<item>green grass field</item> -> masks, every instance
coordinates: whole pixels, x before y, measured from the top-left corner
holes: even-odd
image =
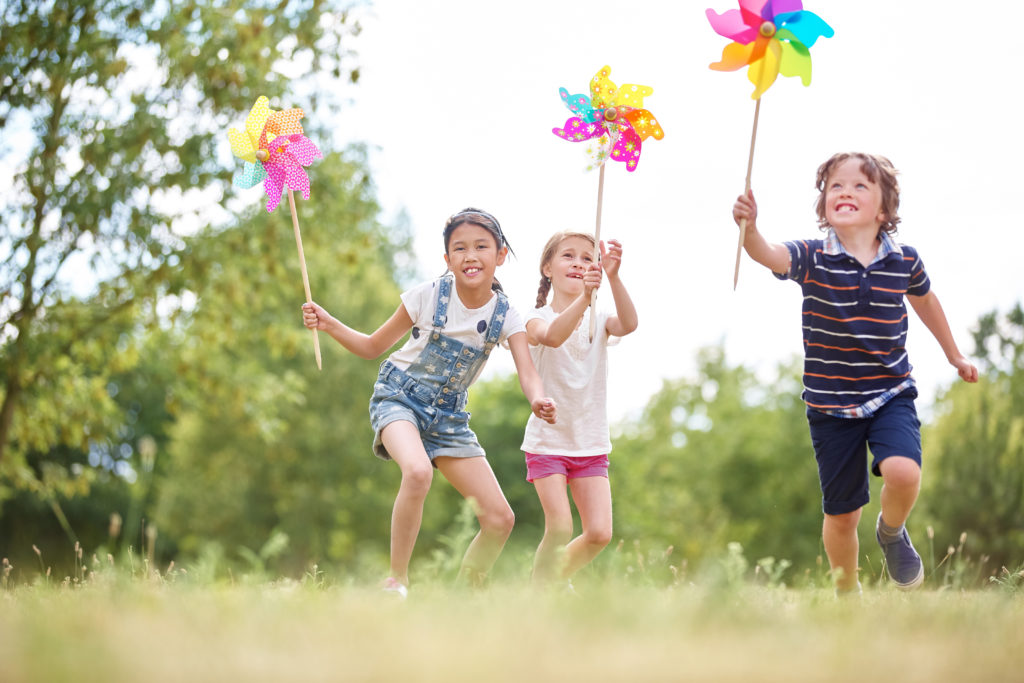
[[[1018,579],[984,589],[956,590],[926,588],[908,595],[883,585],[867,587],[860,598],[837,600],[829,589],[715,581],[656,587],[590,575],[577,580],[576,591],[536,591],[524,581],[500,581],[482,590],[459,589],[440,581],[416,585],[406,602],[381,592],[372,584],[329,585],[315,573],[302,581],[203,581],[187,575],[141,578],[112,572],[95,574],[86,583],[37,582],[0,590],[0,681],[7,683],[76,681],[556,681],[1024,681],[1024,592]]]

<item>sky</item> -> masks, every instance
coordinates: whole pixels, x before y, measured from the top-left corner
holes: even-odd
[[[619,239],[625,248],[620,274],[638,309],[640,328],[610,352],[609,410],[612,421],[637,415],[665,379],[694,377],[699,348],[724,343],[729,364],[745,363],[769,379],[775,364],[801,354],[800,290],[743,256],[737,290],[731,286],[738,234],[730,209],[744,185],[755,104],[746,73],[709,70],[729,41],[711,30],[703,3],[522,0],[511,4],[462,0],[384,0],[356,11],[364,28],[353,44],[362,72],[339,123],[339,141],[366,141],[386,219],[406,212],[415,235],[415,250],[423,277],[443,273],[441,230],[447,216],[469,205],[497,215],[515,252],[497,274],[516,306],[528,309],[536,297],[540,251],[551,233],[565,229],[594,232],[599,174],[586,171],[583,146],[559,139],[550,131],[571,116],[559,98],[559,87],[587,94],[592,75],[608,64],[613,82],[649,85],[655,90],[644,102],[665,130],[664,140],[647,139],[636,172],[609,161],[604,187],[601,237]],[[1024,279],[1018,264],[1024,239],[1020,209],[1023,142],[1018,106],[1019,45],[996,27],[1024,26],[1024,2],[996,0],[967,13],[962,2],[823,1],[804,5],[834,27],[835,37],[820,40],[812,47],[813,82],[781,77],[762,97],[751,184],[759,205],[759,229],[772,241],[817,237],[815,169],[836,151],[866,151],[889,156],[901,174],[900,241],[918,248],[962,352],[974,351],[970,330],[980,315],[1024,300]],[[911,311],[908,348],[926,412],[936,392],[958,380],[935,339]],[[499,353],[482,377],[513,371],[510,354]],[[724,0],[713,8],[722,13],[739,5]]]

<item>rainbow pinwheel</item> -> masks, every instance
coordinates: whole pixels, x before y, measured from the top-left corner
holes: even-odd
[[[740,9],[729,10],[720,15],[710,8],[705,11],[709,21],[717,33],[734,41],[724,48],[721,61],[710,65],[711,70],[734,71],[748,65],[748,78],[755,86],[752,96],[756,101],[745,185],[745,192],[749,193],[757,128],[762,95],[775,81],[780,73],[784,76],[799,76],[806,87],[811,82],[811,63],[809,49],[821,37],[832,37],[835,31],[814,13],[803,10],[801,0],[738,0]],[[746,231],[746,220],[740,222],[740,228],[734,273],[734,290],[737,284],[740,260]]]
[[[720,15],[708,8],[706,14],[714,30],[719,34],[734,41],[724,48],[721,62],[710,64],[713,70],[734,71],[748,65],[748,78],[756,86],[751,98],[758,99],[772,85],[780,73],[786,77],[799,76],[806,87],[811,82],[811,60],[809,50],[820,37],[832,37],[834,33],[831,27],[814,13],[802,9],[801,0],[739,0],[740,10],[729,10]]]
[[[232,152],[245,162],[242,170],[234,175],[233,182],[237,186],[247,190],[262,181],[267,198],[266,210],[271,213],[279,204],[285,187],[293,191],[300,191],[304,199],[309,199],[310,193],[309,179],[303,167],[308,166],[322,155],[313,143],[304,136],[300,120],[304,115],[303,110],[296,108],[280,111],[270,110],[266,96],[260,96],[247,117],[244,131],[233,128],[228,130]]]
[[[608,158],[624,163],[629,172],[634,171],[639,163],[643,140],[652,137],[661,140],[664,136],[664,132],[651,112],[643,108],[643,97],[653,94],[653,89],[647,86],[628,84],[618,87],[609,79],[610,67],[605,66],[591,79],[591,97],[581,94],[570,95],[566,88],[560,88],[560,95],[567,108],[576,115],[567,120],[563,127],[551,129],[554,134],[569,141],[578,142],[597,139],[585,149],[590,160],[585,170],[602,167]]]
[[[323,156],[314,144],[304,136],[300,120],[304,115],[303,110],[296,108],[279,111],[270,110],[268,97],[259,96],[247,117],[244,130],[232,128],[228,130],[232,153],[245,162],[242,170],[234,175],[233,181],[236,186],[246,189],[253,187],[262,181],[267,198],[266,208],[269,213],[277,207],[286,187],[307,303],[312,300],[293,192],[300,191],[304,199],[310,199],[309,179],[304,168]],[[315,357],[318,369],[323,368],[317,332],[312,329]]]

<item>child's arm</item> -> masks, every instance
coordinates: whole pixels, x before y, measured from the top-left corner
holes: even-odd
[[[304,325],[308,328],[322,330],[326,332],[348,350],[356,355],[366,359],[373,359],[380,356],[394,345],[412,327],[413,322],[405,308],[404,304],[400,304],[394,314],[371,335],[364,334],[345,325],[333,317],[324,309],[316,303],[307,303],[302,305]]]
[[[517,370],[519,380],[523,393],[530,402],[532,412],[538,417],[551,424],[556,424],[556,405],[551,398],[544,396],[544,389],[542,381],[534,365],[529,352],[525,333],[517,332],[508,338],[509,345]]]
[[[961,379],[971,383],[978,382],[978,370],[959,350],[954,340],[946,317],[939,301],[932,290],[922,296],[907,295],[907,297],[918,316],[938,341],[950,364],[956,368]]]
[[[756,226],[757,206],[751,190],[745,195],[740,195],[734,205],[733,210],[734,219],[738,225],[742,219],[746,219],[746,227],[744,247],[748,254],[752,259],[776,273],[784,274],[789,271],[790,263],[790,257],[789,250],[782,244],[768,242],[759,232]]]
[[[590,303],[593,290],[598,288],[602,279],[601,269],[596,264],[592,264],[584,274],[584,291],[567,307],[549,322],[536,317],[527,322],[527,341],[533,345],[542,345],[554,348],[561,346],[575,330]]]
[[[609,240],[607,251],[603,240],[600,245],[602,252],[602,267],[608,278],[609,286],[612,292],[617,315],[607,318],[606,329],[609,335],[623,337],[636,330],[638,323],[638,316],[634,305],[619,276],[619,269],[621,265],[622,249],[621,244],[616,240]]]

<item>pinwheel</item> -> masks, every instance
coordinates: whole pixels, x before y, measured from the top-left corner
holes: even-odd
[[[589,160],[585,170],[600,169],[599,176],[595,241],[598,246],[596,257],[600,261],[600,236],[605,164],[608,159],[624,163],[628,172],[636,171],[642,149],[642,141],[650,137],[661,140],[665,133],[651,112],[643,108],[643,98],[653,93],[652,87],[630,84],[617,86],[609,78],[610,66],[603,66],[590,82],[591,97],[581,94],[570,95],[566,88],[560,88],[560,95],[567,108],[576,115],[567,120],[562,128],[553,128],[552,132],[559,137],[574,142],[591,141],[585,149]],[[595,289],[591,297],[590,339],[592,342],[596,328],[596,305],[597,293]]]
[[[286,187],[307,303],[312,300],[293,191],[300,191],[304,199],[310,199],[309,180],[304,168],[322,156],[316,146],[304,136],[300,120],[304,115],[303,110],[296,108],[280,111],[270,110],[268,97],[260,96],[247,117],[244,130],[228,129],[232,152],[245,163],[241,171],[235,174],[233,181],[236,186],[246,189],[253,187],[262,181],[267,198],[266,208],[269,213],[277,207]],[[323,368],[317,332],[312,329],[315,357],[318,369]]]
[[[729,10],[720,15],[710,8],[705,12],[714,30],[719,34],[734,41],[724,48],[721,61],[709,65],[712,70],[733,71],[748,66],[747,76],[755,87],[752,98],[756,100],[745,187],[745,192],[749,192],[761,96],[775,81],[778,75],[799,76],[806,87],[811,82],[811,62],[809,50],[820,37],[831,37],[835,34],[830,26],[814,13],[803,10],[801,0],[739,0],[740,9]],[[734,275],[734,289],[736,288],[742,247],[745,238],[746,222],[741,220]]]

